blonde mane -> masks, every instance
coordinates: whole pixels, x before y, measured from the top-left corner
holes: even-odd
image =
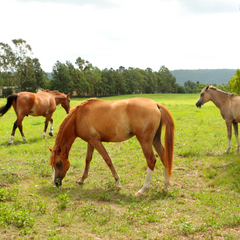
[[[237,96],[237,94],[235,93],[226,92],[222,90],[218,89],[215,87],[211,85],[210,87],[209,85],[209,89],[211,89],[219,92],[225,94],[229,96]]]

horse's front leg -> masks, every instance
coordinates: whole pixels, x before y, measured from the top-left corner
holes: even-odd
[[[49,135],[52,136],[53,136],[53,119],[51,117],[50,122],[50,130]]]
[[[120,180],[120,178],[114,167],[110,157],[109,156],[106,150],[99,139],[94,139],[96,140],[90,140],[89,142],[101,155],[110,169],[112,173],[116,183],[116,189],[119,190],[121,189]]]
[[[78,184],[83,184],[85,179],[89,176],[88,175],[90,163],[91,162],[94,149],[92,145],[88,143],[88,147],[87,151],[86,160],[85,168],[81,179],[79,183],[78,181]]]
[[[227,153],[231,148],[231,144],[232,130],[232,121],[226,121],[228,120],[225,121],[226,123],[228,135],[228,147],[226,151]]]
[[[48,125],[48,124],[51,119],[52,113],[51,115],[47,115],[46,117],[44,129],[43,134],[42,133],[43,138],[46,138],[46,133]]]
[[[240,146],[239,145],[238,130],[238,124],[239,123],[235,122],[233,124],[235,136],[237,141],[237,147],[235,151],[237,151],[238,153],[239,149]]]

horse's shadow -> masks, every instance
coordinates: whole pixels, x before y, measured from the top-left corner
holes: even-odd
[[[40,142],[49,140],[53,138],[55,139],[55,136],[48,136],[45,140],[43,137],[39,136],[40,137],[30,138],[26,140],[28,141],[24,141],[20,139],[18,139],[14,140],[14,143],[13,144],[9,144],[9,142],[7,141],[3,141],[5,142],[0,143],[0,146],[9,147],[13,146],[14,144],[15,146],[24,145],[38,143]]]
[[[100,187],[95,187],[92,189],[85,189],[83,185],[77,185],[77,183],[75,187],[67,187],[69,188],[61,187],[57,188],[50,184],[49,186],[44,186],[38,190],[39,194],[44,196],[49,197],[58,201],[58,196],[63,194],[67,194],[70,199],[77,201],[90,202],[88,201],[99,202],[103,202],[115,204],[124,204],[139,203],[147,201],[152,201],[161,200],[167,198],[172,198],[173,196],[171,192],[167,191],[156,191],[155,189],[149,190],[150,192],[146,194],[141,197],[136,197],[134,194],[134,189],[132,193],[123,193],[114,189],[104,189]]]

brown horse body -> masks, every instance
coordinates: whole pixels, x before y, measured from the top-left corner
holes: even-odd
[[[9,144],[13,144],[13,141],[16,129],[18,127],[21,133],[23,140],[27,140],[26,139],[23,132],[22,122],[25,116],[31,115],[34,116],[42,116],[46,118],[44,130],[43,135],[44,139],[46,136],[46,131],[48,126],[49,120],[51,124],[49,134],[52,136],[53,129],[52,124],[53,124],[52,115],[56,108],[56,105],[61,104],[64,109],[65,109],[68,114],[70,107],[69,101],[70,102],[69,94],[65,95],[64,93],[60,93],[56,91],[51,91],[45,90],[39,93],[26,92],[22,92],[12,95],[8,96],[6,105],[0,108],[0,116],[2,116],[9,110],[12,105],[17,116],[17,119],[13,126],[12,134],[11,135]]]
[[[220,112],[222,116],[225,121],[227,127],[228,137],[228,147],[226,151],[229,151],[231,147],[232,126],[233,124],[235,136],[237,140],[237,146],[236,151],[239,151],[238,127],[238,125],[239,121],[240,123],[240,97],[234,94],[230,94],[223,91],[219,90],[214,87],[210,86],[211,87],[207,86],[201,91],[200,97],[196,104],[197,107],[202,107],[200,106],[207,102],[212,101],[220,110]]]
[[[149,186],[156,159],[152,148],[152,144],[160,157],[165,169],[165,181],[164,190],[168,186],[171,173],[173,157],[174,137],[174,123],[171,115],[167,108],[149,99],[137,98],[114,101],[104,101],[97,99],[89,99],[70,111],[69,115],[65,118],[60,127],[55,142],[54,146],[51,152],[50,162],[53,168],[53,181],[56,186],[60,186],[70,166],[68,155],[74,140],[78,137],[88,142],[85,170],[79,183],[83,183],[87,176],[94,149],[99,152],[109,167],[113,175],[116,182],[116,188],[120,189],[120,179],[107,152],[102,143],[103,142],[119,142],[127,140],[135,135],[140,143],[147,162],[148,167],[147,176],[143,188],[136,193],[141,196]],[[166,125],[165,138],[165,149],[161,142],[161,133],[162,125]]]

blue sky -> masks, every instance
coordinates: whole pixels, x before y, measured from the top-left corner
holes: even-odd
[[[31,46],[35,57],[39,59],[44,71],[50,72],[57,60],[64,62],[69,61],[74,63],[77,57],[81,57],[100,69],[111,68],[116,69],[120,66],[145,69],[149,67],[155,71],[159,70],[160,66],[165,65],[169,70],[182,69],[206,69],[229,68],[233,69],[240,68],[239,56],[240,52],[239,30],[240,22],[240,0],[152,0],[145,1],[139,0],[29,0],[0,0],[0,7],[1,33],[0,42],[11,43],[12,39],[21,38],[27,41]]]

